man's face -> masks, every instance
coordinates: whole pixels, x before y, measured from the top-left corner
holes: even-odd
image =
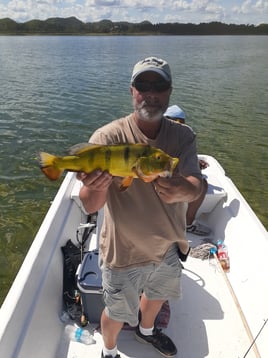
[[[146,121],[157,121],[161,119],[168,106],[169,102],[169,98],[172,90],[171,84],[164,80],[162,76],[152,71],[147,72],[143,73],[136,78],[131,88],[131,92],[133,99],[133,104],[134,110],[137,114],[140,119]]]

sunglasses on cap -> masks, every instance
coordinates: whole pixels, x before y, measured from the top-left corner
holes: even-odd
[[[153,82],[147,81],[134,81],[132,84],[132,86],[138,90],[140,92],[144,92],[153,91],[161,93],[162,92],[166,91],[171,88],[171,83],[166,81],[157,81]]]
[[[172,120],[176,122],[178,122],[182,124],[185,124],[185,120],[182,118],[176,118],[168,116],[164,116],[167,118]]]

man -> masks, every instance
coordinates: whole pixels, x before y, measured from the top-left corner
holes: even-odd
[[[186,215],[187,231],[193,234],[202,236],[209,235],[211,231],[208,227],[202,224],[197,220],[196,221],[196,216],[197,212],[203,201],[207,192],[208,185],[207,180],[203,177],[203,184],[201,193],[199,197],[195,200],[189,203]],[[165,117],[173,120],[182,124],[185,124],[186,117],[184,111],[180,107],[176,105],[171,105],[164,114]],[[199,161],[200,169],[205,169],[208,165],[208,163],[200,159]]]
[[[83,183],[80,193],[80,198],[86,210],[91,214],[104,206],[104,216],[99,245],[102,262],[102,273],[105,308],[101,317],[101,327],[104,344],[102,356],[106,358],[120,357],[117,350],[117,338],[125,321],[132,326],[137,326],[135,335],[138,341],[149,343],[165,357],[174,357],[178,351],[170,338],[154,327],[154,321],[163,303],[171,297],[176,298],[180,296],[181,263],[178,258],[178,248],[185,257],[189,250],[189,245],[185,237],[185,215],[188,202],[193,200],[201,193],[202,179],[197,158],[194,133],[188,126],[179,126],[171,120],[166,120],[163,115],[167,108],[172,90],[172,79],[169,65],[166,61],[151,56],[137,63],[133,70],[130,90],[133,102],[134,112],[126,117],[112,122],[97,130],[90,138],[90,143],[101,144],[132,143],[146,143],[163,150],[171,156],[181,158],[172,178],[158,178],[152,183],[145,183],[139,179],[135,179],[131,186],[124,192],[120,192],[119,188],[122,178],[112,177],[109,173],[96,170],[88,174],[81,173],[77,176]],[[140,323],[138,318],[140,310]]]

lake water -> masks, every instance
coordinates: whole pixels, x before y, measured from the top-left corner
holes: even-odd
[[[178,104],[186,111],[187,121],[197,133],[199,153],[211,154],[218,159],[263,223],[268,229],[268,125],[268,37],[263,36],[217,37],[178,36],[114,37],[61,37],[37,36],[17,37],[1,36],[0,41],[0,288],[0,304],[4,298],[60,184],[49,182],[40,171],[36,159],[36,154],[40,149],[61,154],[71,145],[86,141],[94,129],[110,121],[131,112],[132,108],[129,85],[132,68],[137,61],[153,54],[169,61],[173,75],[173,92],[170,104]]]

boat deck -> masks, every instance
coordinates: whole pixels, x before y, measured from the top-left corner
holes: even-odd
[[[169,324],[167,328],[163,330],[173,339],[178,349],[178,357],[183,358],[202,358],[206,357],[217,358],[223,357],[234,358],[243,358],[245,354],[250,346],[251,342],[246,329],[240,316],[239,310],[225,281],[224,275],[217,265],[214,259],[209,261],[197,259],[190,257],[187,261],[182,276],[182,288],[183,296],[181,300],[169,302],[171,311]],[[132,330],[123,330],[120,334],[118,344],[118,349],[122,358],[128,357],[143,358],[154,358],[162,356],[157,352],[150,345],[142,344],[136,341]],[[88,346],[74,342],[70,342],[68,352],[65,356],[69,358],[96,357],[101,357],[102,341],[101,333],[91,330],[97,343]],[[253,347],[246,356],[248,358],[256,357]],[[60,352],[58,357],[63,357],[62,352]]]
[[[167,328],[163,329],[173,340],[177,347],[179,358],[261,358],[268,357],[268,342],[267,338],[268,318],[267,306],[268,298],[267,280],[268,268],[267,256],[268,246],[268,236],[267,232],[238,190],[215,159],[204,155],[205,160],[209,162],[209,167],[202,172],[208,177],[209,189],[198,214],[198,220],[211,228],[212,233],[208,240],[215,242],[219,239],[223,239],[228,247],[231,263],[230,273],[226,276],[215,260],[205,260],[189,257],[182,273],[182,292],[183,296],[180,300],[170,302],[170,320]],[[96,343],[88,346],[74,342],[70,342],[63,337],[64,325],[61,321],[62,315],[62,253],[60,249],[70,238],[75,244],[78,226],[86,222],[86,216],[82,209],[78,194],[81,183],[76,181],[75,175],[69,173],[62,184],[37,234],[21,268],[0,310],[0,356],[26,358],[38,356],[40,358],[78,358],[83,357],[100,358],[103,344],[100,332],[91,327]],[[123,330],[119,336],[118,347],[121,357],[147,358],[162,356],[149,345],[139,343],[135,339],[133,330]],[[97,231],[92,236],[88,249],[92,250],[97,247],[97,239],[101,223],[101,216],[99,211]],[[195,235],[186,234],[192,248],[203,243],[202,238]],[[255,337],[259,352],[255,346],[250,347]]]

